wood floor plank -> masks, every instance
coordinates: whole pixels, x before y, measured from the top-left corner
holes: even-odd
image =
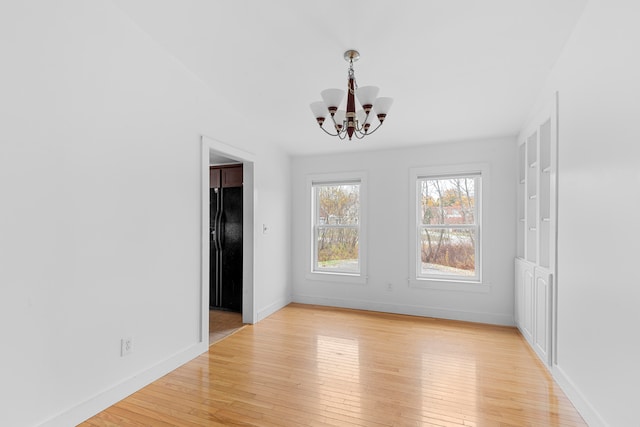
[[[318,426],[429,426],[452,427],[495,426],[585,426],[585,423],[515,328],[297,304],[291,304],[258,324],[247,326],[210,346],[208,352],[167,375],[87,421],[83,426],[144,425],[171,425]]]

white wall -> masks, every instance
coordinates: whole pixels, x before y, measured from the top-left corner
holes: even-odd
[[[640,5],[634,0],[591,0],[553,72],[548,85],[541,98],[548,97],[555,90],[559,90],[559,205],[558,267],[558,363],[553,372],[591,426],[638,426],[638,386],[640,382],[640,342],[638,338],[640,291],[637,266],[640,253],[640,225],[637,220],[640,209],[640,128],[637,123],[640,116],[640,27],[637,22]]]
[[[515,138],[498,139],[427,145],[417,148],[292,158],[293,209],[292,274],[294,301],[364,309],[502,324],[513,324],[513,259],[515,255]],[[485,200],[484,249],[484,283],[490,285],[490,292],[486,293],[413,288],[408,286],[409,268],[409,212],[410,204],[409,169],[413,167],[448,165],[462,163],[489,163],[491,182],[483,182],[491,186]],[[305,276],[310,267],[306,256],[309,237],[307,212],[306,177],[311,173],[365,171],[368,175],[368,281],[367,285],[336,283],[308,280]],[[393,292],[386,291],[388,282],[393,285]]]
[[[49,1],[2,2],[0,6],[0,50],[3,54],[0,75],[0,204],[0,335],[3,341],[0,362],[0,425],[72,425],[206,349],[206,343],[199,343],[200,277],[200,135],[208,135],[256,154],[256,222],[268,222],[277,233],[256,236],[255,265],[256,311],[267,314],[289,299],[289,158],[284,153],[257,140],[235,138],[243,118],[232,111],[216,108],[216,95],[143,33],[111,1]],[[134,336],[134,354],[120,359],[120,338]]]
[[[257,212],[255,233],[256,237],[254,250],[255,266],[254,274],[256,282],[255,290],[256,306],[256,320],[260,321],[291,302],[291,255],[290,251],[291,227],[290,157],[284,157],[274,149],[272,154],[268,148],[263,148],[264,151],[256,168],[256,194]],[[263,231],[265,225],[267,230]]]

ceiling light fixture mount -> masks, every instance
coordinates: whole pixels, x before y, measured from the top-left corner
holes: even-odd
[[[353,67],[353,63],[361,57],[357,50],[347,50],[344,54],[344,59],[349,62],[347,100],[345,109],[339,109],[345,94],[345,90],[337,89],[327,89],[321,92],[322,101],[313,102],[310,107],[321,129],[331,136],[338,136],[341,140],[347,137],[350,141],[354,135],[358,140],[373,133],[382,125],[393,102],[393,98],[383,97],[377,97],[380,88],[373,86],[358,87]],[[336,133],[332,133],[323,127],[327,112],[330,114]],[[373,117],[372,110],[380,122],[373,130],[369,131]],[[356,96],[363,109],[356,111]]]

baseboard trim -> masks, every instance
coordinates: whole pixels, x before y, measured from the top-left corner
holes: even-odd
[[[345,308],[357,309],[418,316],[427,317],[492,324],[506,326],[515,326],[513,314],[487,313],[456,310],[422,306],[394,304],[369,301],[345,299],[321,297],[297,294],[292,297],[293,302]]]
[[[66,427],[72,425],[77,425],[142,388],[209,350],[207,343],[198,343],[160,362],[153,366],[130,377],[108,389],[103,391],[71,408],[68,409],[40,424],[43,427]]]
[[[291,298],[282,298],[262,309],[257,312],[257,316],[256,323],[266,318],[272,314],[283,308],[291,302]]]
[[[583,418],[590,427],[609,427],[609,426],[581,392],[577,386],[573,383],[570,378],[558,365],[551,366],[551,372],[555,380]]]

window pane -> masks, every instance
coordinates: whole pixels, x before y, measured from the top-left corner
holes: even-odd
[[[422,179],[418,182],[420,190],[420,207],[421,223],[427,225],[444,225],[467,224],[475,224],[476,219],[475,214],[476,200],[475,195],[476,181],[476,177],[456,177],[454,178],[436,178]]]
[[[472,277],[476,275],[475,264],[475,248],[476,242],[475,229],[446,228],[442,229],[421,229],[421,275],[435,275],[458,276]]]
[[[359,273],[360,269],[359,264],[359,252],[358,229],[350,227],[346,228],[318,227],[317,232],[316,250],[317,258],[317,269],[325,271],[347,272],[352,273]]]
[[[359,221],[360,198],[359,197],[359,183],[358,184],[319,185],[315,186],[318,206],[318,212],[317,225],[357,225]]]

